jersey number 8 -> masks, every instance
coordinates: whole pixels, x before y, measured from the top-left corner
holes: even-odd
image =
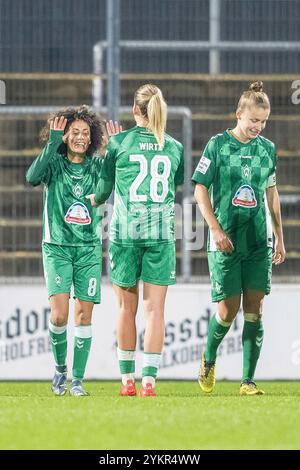
[[[89,279],[88,294],[88,296],[95,296],[96,292],[97,283],[97,279],[93,277]]]
[[[169,190],[168,185],[168,180],[171,170],[171,163],[169,157],[164,155],[155,155],[151,161],[150,166],[150,172],[151,176],[150,185],[150,197],[152,201],[160,203],[164,202]],[[134,154],[129,156],[130,162],[138,162],[140,166],[140,171],[130,187],[130,202],[146,202],[148,197],[146,194],[137,194],[138,189],[148,175],[148,162],[144,155],[140,154]],[[159,174],[158,169],[160,163],[163,164],[163,172]],[[161,194],[158,194],[159,183],[161,184],[162,190]]]

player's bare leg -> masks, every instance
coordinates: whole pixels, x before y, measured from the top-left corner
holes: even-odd
[[[166,295],[168,287],[144,282],[144,292],[143,296],[144,300],[144,308],[146,323],[144,342],[144,351],[142,377],[142,387],[140,393],[141,396],[155,396],[155,380],[157,375],[164,342],[165,330],[164,312]]]
[[[118,356],[120,371],[122,379],[122,384],[120,392],[120,396],[135,396],[136,392],[134,375],[135,373],[135,361],[136,339],[136,316],[138,305],[138,296],[139,298],[138,284],[128,288],[118,286],[114,284],[113,287],[117,297],[118,306],[117,329]]]

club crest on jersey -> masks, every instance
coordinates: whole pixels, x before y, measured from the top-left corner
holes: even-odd
[[[249,166],[247,165],[246,165],[242,167],[243,174],[246,179],[250,179],[251,175],[251,170]]]
[[[74,187],[73,185],[72,191],[73,189],[73,194],[78,198],[80,198],[81,197],[83,193],[83,189],[82,186],[77,183]]]
[[[257,202],[255,196],[255,194],[253,188],[249,185],[243,185],[241,186],[240,186],[232,200],[232,204],[235,206],[246,207],[255,207],[257,206]]]
[[[90,216],[87,208],[84,204],[80,202],[76,202],[71,205],[68,210],[65,216],[65,221],[70,224],[85,225],[87,225],[91,223],[91,218]]]

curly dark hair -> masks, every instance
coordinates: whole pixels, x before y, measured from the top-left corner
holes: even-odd
[[[104,122],[101,117],[85,104],[78,107],[68,107],[51,114],[48,119],[46,124],[40,133],[40,141],[43,143],[48,140],[50,131],[50,123],[54,118],[63,116],[67,119],[67,123],[64,134],[68,131],[72,123],[77,120],[81,120],[87,123],[90,127],[91,141],[86,153],[87,156],[93,156],[97,150],[100,151],[103,142],[104,126]],[[67,154],[67,145],[63,142],[57,151],[61,154]]]

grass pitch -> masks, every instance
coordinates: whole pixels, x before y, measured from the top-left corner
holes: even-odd
[[[91,397],[55,397],[50,390],[50,384],[45,382],[0,382],[0,449],[7,449],[258,449],[300,449],[300,384],[296,382],[258,382],[267,395],[254,397],[242,397],[238,396],[239,384],[235,382],[218,382],[214,394],[204,395],[200,390],[197,382],[180,382],[162,381],[157,384],[157,398],[119,397],[119,382],[86,382],[86,389],[91,392]]]

